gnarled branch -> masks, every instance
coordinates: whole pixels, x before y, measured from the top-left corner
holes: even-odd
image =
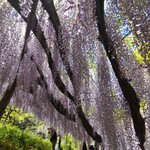
[[[59,74],[53,62],[53,60],[51,56],[51,54],[48,48],[48,43],[47,45],[46,39],[44,35],[44,33],[41,28],[36,17],[36,16],[35,14],[34,22],[31,26],[31,29],[39,41],[43,48],[46,54],[48,60],[49,66],[52,72],[53,78],[55,83],[61,92],[66,95],[71,99],[73,99],[73,97],[70,93],[70,92],[66,90],[65,86],[61,79]],[[56,101],[55,101],[52,95],[48,94],[49,96],[47,97],[51,98],[51,102],[57,111],[61,113],[62,114],[66,115],[67,114],[67,110],[64,109],[62,104],[55,105],[57,104],[54,102],[58,102]],[[8,1],[15,10],[19,13],[26,23],[27,23],[27,18],[22,15],[21,13],[21,9],[19,5],[19,1],[17,0],[8,0]],[[71,120],[75,120],[75,119],[70,117]],[[61,112],[59,111],[64,110]],[[45,84],[47,84],[46,81]],[[46,88],[46,85],[45,86]]]
[[[8,87],[4,94],[4,95],[0,102],[0,119],[1,119],[4,112],[6,108],[10,102],[11,98],[12,97],[16,87],[16,82],[17,78],[16,77],[13,81],[13,83],[9,86]]]
[[[17,78],[19,70],[20,64],[20,63],[22,60],[25,53],[25,48],[28,37],[30,33],[30,24],[32,24],[33,20],[33,19],[35,12],[37,6],[38,0],[34,0],[32,8],[28,18],[28,20],[26,32],[24,44],[21,54],[21,60],[20,58],[18,67],[17,72],[13,81],[11,85],[9,86],[8,87],[4,94],[4,95],[0,102],[0,120],[6,108],[10,102],[11,98],[12,97],[16,87]],[[14,2],[14,6],[20,11],[18,12],[22,12],[19,10],[19,1],[17,0]]]
[[[58,71],[57,70],[56,66],[54,65],[54,61],[53,61],[51,52],[49,50],[48,45],[46,41],[46,39],[44,35],[44,31],[43,33],[41,26],[38,23],[37,17],[35,15],[33,26],[32,24],[31,29],[41,45],[42,46],[47,57],[48,62],[49,66],[49,67],[51,70],[54,81],[57,86],[61,92],[67,96],[71,99],[73,99],[72,95],[70,93],[65,87],[64,83],[62,81]],[[21,10],[19,6],[18,6],[19,5],[19,1],[17,0],[8,0],[8,1],[11,5],[11,6],[15,8],[15,10],[19,13],[26,23],[27,23],[27,18],[25,17],[21,14]],[[18,4],[17,6],[17,1],[18,3]]]
[[[72,111],[72,113],[67,110],[69,109],[65,108],[64,108],[63,104],[58,100],[56,100],[53,96],[53,94],[49,92],[47,82],[45,79],[44,75],[41,69],[38,65],[38,64],[35,63],[36,67],[37,70],[40,76],[41,81],[42,79],[43,84],[43,88],[45,88],[47,93],[48,98],[49,100],[57,111],[63,115],[70,120],[75,122],[76,121],[75,119],[75,115]]]
[[[55,30],[57,42],[59,47],[59,52],[64,64],[67,71],[69,77],[72,82],[73,80],[73,74],[69,64],[68,60],[65,59],[67,55],[66,52],[67,52],[67,48],[65,47],[64,46],[63,38],[62,34],[63,35],[60,22],[58,15],[55,8],[53,0],[47,1],[49,0],[41,0],[42,3],[45,9],[49,15],[49,19],[52,23]]]
[[[63,44],[63,40],[61,30],[58,29],[61,27],[59,19],[54,5],[53,0],[47,1],[49,0],[41,0],[45,9],[49,15],[49,18],[53,25],[56,33],[56,36],[59,47],[60,45],[59,51],[62,59],[66,68],[68,75],[69,76],[71,81],[74,87],[73,76],[73,74],[71,70],[69,62],[64,59],[64,55],[66,55],[66,51],[65,48],[61,49],[61,44]],[[75,104],[77,108],[77,112],[78,116],[80,119],[82,123],[82,124],[89,136],[91,136],[93,139],[94,140],[99,143],[102,143],[102,139],[100,135],[95,131],[94,132],[93,128],[86,117],[81,106],[81,104],[77,105],[74,97],[71,98],[71,99]]]
[[[138,137],[140,144],[141,149],[144,150],[145,134],[145,122],[143,117],[141,116],[140,111],[140,107],[139,103],[140,101],[134,89],[126,78],[123,76],[121,75],[123,74],[120,68],[118,61],[117,56],[115,52],[115,48],[113,44],[109,44],[114,42],[110,39],[108,37],[106,30],[106,28],[104,16],[104,0],[96,0],[96,4],[97,6],[96,11],[96,15],[98,18],[98,22],[97,24],[100,36],[102,43],[103,44],[108,57],[110,61],[116,77],[117,78],[121,89],[124,96],[130,107],[131,113],[132,118],[137,138]]]

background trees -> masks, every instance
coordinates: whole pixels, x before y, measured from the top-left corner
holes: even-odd
[[[148,10],[148,0],[136,3],[132,1],[127,8],[129,1],[120,1],[112,0],[105,3],[104,0],[76,1],[64,0],[60,1],[46,0],[21,1],[17,0],[9,0],[5,2],[1,2],[2,19],[2,31],[1,72],[1,86],[0,117],[2,115],[9,102],[21,107],[28,111],[34,112],[37,116],[50,123],[56,126],[64,132],[70,132],[77,138],[90,141],[90,137],[98,143],[103,145],[107,149],[133,149],[139,145],[139,148],[144,149],[149,147],[149,102],[149,84],[150,80],[149,75],[149,35],[147,34],[149,29]],[[137,57],[141,57],[142,65]]]

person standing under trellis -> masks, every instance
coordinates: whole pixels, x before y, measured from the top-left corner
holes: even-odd
[[[83,143],[82,150],[87,150],[87,146],[85,140]]]
[[[52,150],[55,150],[55,148],[57,141],[57,135],[56,130],[52,127],[50,128],[48,128],[48,133],[50,136],[50,142],[52,142]]]

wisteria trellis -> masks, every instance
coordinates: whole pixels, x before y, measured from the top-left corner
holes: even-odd
[[[64,0],[60,1],[46,0],[8,0],[1,3],[1,47],[1,69],[0,80],[1,84],[0,91],[1,95],[0,108],[0,115],[1,117],[6,107],[10,102],[25,109],[25,110],[34,112],[37,116],[49,123],[58,127],[63,132],[71,132],[77,139],[90,141],[91,138],[103,146],[104,149],[112,150],[129,149],[150,149],[149,136],[149,126],[150,122],[149,113],[150,82],[149,77],[149,62],[147,58],[149,55],[148,47],[149,48],[148,21],[148,0],[134,2],[110,0],[104,10],[104,0]],[[136,39],[135,46],[141,43],[141,48],[139,51],[144,58],[144,67],[138,64],[134,57],[133,53],[126,43],[125,38],[134,33]],[[145,103],[144,108],[140,109],[140,103]],[[138,20],[138,29],[134,20]],[[129,2],[131,7],[126,7]],[[142,16],[138,14],[145,12]],[[122,19],[121,26],[119,19]],[[140,27],[141,34],[138,32]]]

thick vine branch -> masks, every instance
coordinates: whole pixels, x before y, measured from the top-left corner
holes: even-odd
[[[74,98],[69,92],[67,94],[66,90],[67,92],[65,85],[63,83],[57,70],[52,59],[51,54],[48,48],[48,44],[46,43],[46,39],[42,30],[38,23],[38,22],[35,16],[34,20],[35,22],[31,27],[31,29],[39,41],[43,48],[47,56],[48,61],[50,69],[51,69],[54,80],[55,83],[61,92],[66,95],[75,103],[75,99]],[[102,142],[101,137],[96,131],[94,131],[92,126],[91,126],[84,113],[81,106],[78,106],[77,111],[79,118],[80,118],[83,125],[83,126],[89,135],[90,136],[96,141],[99,143],[101,143]],[[18,8],[19,2],[20,1],[16,0],[14,4],[14,0],[8,0],[9,3],[15,8],[17,12],[21,15],[25,22],[27,22],[27,19],[21,14],[21,10],[19,6]],[[55,101],[56,102],[53,98],[52,95],[49,95],[49,98],[53,101],[51,101],[54,107],[56,107],[56,111],[57,110],[62,114],[68,115],[66,111],[65,109],[64,112],[60,112],[60,108],[63,106],[61,104],[57,105],[56,105]],[[70,77],[71,81],[73,81],[72,74],[68,73],[69,77]],[[45,88],[46,86],[46,81],[45,83]],[[56,17],[55,15],[52,17]],[[56,29],[57,25],[54,29]],[[39,74],[41,74],[40,72],[39,70]],[[17,1],[18,3],[18,4],[16,3]],[[54,11],[53,9],[52,13]],[[40,36],[39,34],[40,32]],[[59,40],[58,42],[60,42]]]
[[[47,1],[49,0],[41,0],[42,3],[45,9],[49,15],[49,18],[53,25],[56,33],[56,36],[59,47],[59,51],[62,59],[66,68],[68,75],[69,76],[71,81],[73,85],[74,88],[73,74],[71,70],[69,62],[65,60],[64,54],[65,56],[66,54],[67,48],[65,47],[64,49],[63,42],[62,33],[60,29],[61,25],[60,24],[59,18],[56,11],[53,1],[54,0]],[[102,139],[100,135],[95,131],[94,132],[93,128],[86,117],[81,106],[81,104],[77,105],[74,97],[71,98],[71,99],[75,104],[77,108],[77,112],[78,116],[80,119],[82,123],[82,124],[89,136],[93,138],[93,140],[94,140],[99,143],[102,143]]]
[[[71,99],[73,99],[73,96],[66,90],[65,86],[62,81],[58,72],[53,62],[50,51],[49,51],[47,42],[46,41],[46,37],[45,39],[44,33],[41,28],[39,24],[38,23],[36,16],[34,18],[34,22],[31,26],[31,29],[39,41],[43,48],[46,54],[48,60],[49,66],[52,72],[53,78],[55,83],[61,92],[66,95]],[[56,101],[54,99],[52,95],[48,94],[50,96],[48,96],[51,100],[52,105],[54,106],[56,110],[62,114],[67,114],[67,112],[63,107],[63,105],[58,103],[58,101]],[[19,0],[8,0],[8,1],[15,10],[19,13],[26,23],[28,19],[21,14],[21,10],[19,4]],[[73,118],[72,118],[69,116],[72,121],[75,119]],[[57,104],[55,103],[56,102],[57,102]],[[74,117],[73,114],[72,116]],[[47,84],[46,82],[45,84]],[[45,86],[46,88],[46,85]]]
[[[47,57],[48,62],[50,70],[51,70],[54,81],[57,86],[61,92],[67,96],[71,99],[73,100],[73,96],[70,93],[66,88],[63,82],[62,81],[58,71],[57,70],[57,69],[52,58],[52,55],[48,47],[48,45],[46,41],[46,39],[44,35],[44,31],[43,33],[41,26],[38,23],[37,17],[35,15],[34,19],[34,23],[31,25],[31,29],[41,45],[42,46]],[[15,10],[19,13],[26,23],[27,23],[27,18],[22,15],[21,12],[21,8],[19,6],[19,0],[8,0],[8,1]],[[17,3],[18,1],[18,5]]]
[[[33,0],[33,2],[32,6],[31,11],[28,16],[26,29],[24,41],[23,52],[24,54],[26,51],[26,47],[29,35],[30,35],[31,27],[34,23],[34,20],[37,7],[38,3],[39,0]],[[22,55],[21,57],[23,57]]]
[[[37,70],[40,76],[41,82],[42,80],[43,85],[42,85],[44,89],[45,87],[47,94],[49,100],[57,111],[61,114],[63,115],[70,120],[75,122],[76,121],[75,119],[75,115],[72,111],[72,113],[67,110],[69,109],[65,108],[64,108],[63,104],[58,100],[56,100],[53,96],[53,94],[49,92],[47,82],[41,69],[38,65],[38,64],[35,63],[36,67]]]
[[[100,135],[95,131],[94,130],[93,128],[86,117],[84,113],[81,105],[77,106],[77,112],[79,117],[81,121],[83,126],[90,137],[95,141],[100,144],[102,143],[102,139]]]
[[[97,24],[100,36],[101,41],[104,46],[105,50],[110,61],[115,74],[117,78],[123,94],[129,105],[130,106],[131,114],[133,121],[135,131],[137,136],[139,140],[141,149],[144,150],[145,134],[145,121],[143,118],[140,113],[140,106],[139,104],[140,100],[137,95],[134,89],[129,82],[123,75],[123,73],[120,68],[116,53],[115,52],[115,48],[113,44],[109,44],[114,42],[110,39],[108,37],[106,30],[106,28],[104,16],[104,0],[96,0],[96,4],[97,6],[96,11],[96,15],[98,18],[98,22]]]
[[[44,8],[47,12],[49,16],[49,19],[52,23],[55,30],[56,36],[57,41],[59,49],[59,52],[64,64],[67,71],[68,75],[71,81],[72,80],[73,82],[73,75],[72,71],[70,67],[70,65],[67,59],[66,60],[67,53],[66,55],[67,49],[64,45],[64,40],[62,35],[63,35],[60,22],[58,15],[55,8],[53,0],[41,0],[42,4],[43,4]]]
[[[5,92],[3,97],[0,102],[0,120],[6,108],[10,102],[11,98],[12,97],[16,87],[17,78],[20,66],[20,64],[23,58],[25,53],[25,49],[28,37],[30,33],[30,24],[34,23],[33,22],[33,18],[37,7],[38,0],[34,0],[31,10],[31,11],[28,17],[28,20],[26,32],[24,44],[23,48],[21,52],[21,58],[20,58],[18,67],[14,80],[13,79],[11,86],[10,84]],[[18,10],[19,6],[19,1],[15,1],[14,4],[14,5]],[[20,10],[19,11],[20,13]]]
[[[0,119],[1,119],[4,112],[6,108],[10,102],[11,97],[12,97],[16,87],[16,82],[17,78],[15,78],[12,84],[8,86],[7,90],[5,91],[4,95],[1,100],[0,103]]]

